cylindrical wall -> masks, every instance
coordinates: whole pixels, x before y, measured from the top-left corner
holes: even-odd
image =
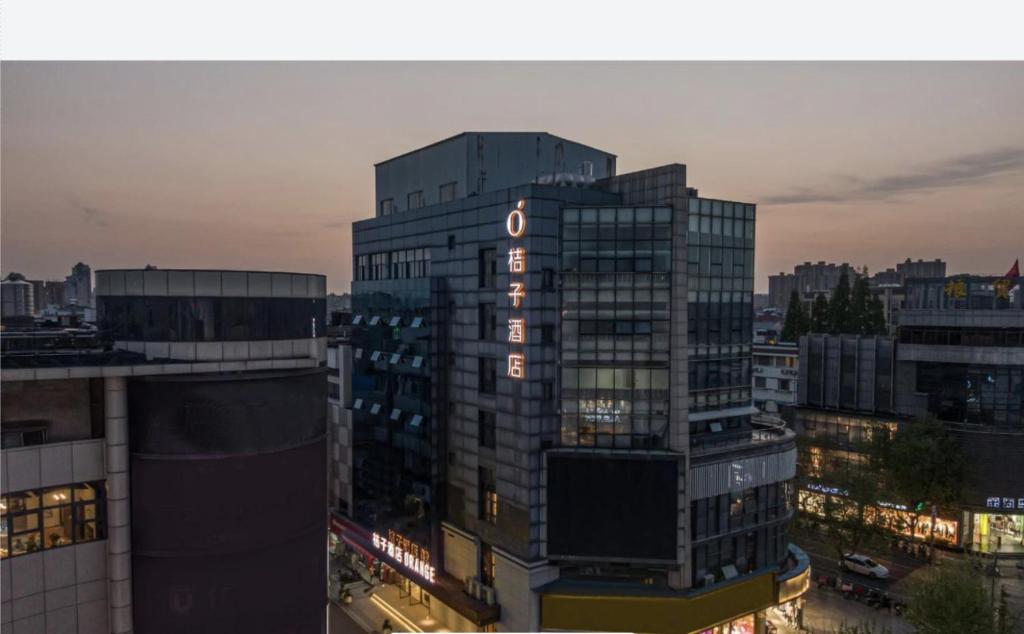
[[[137,632],[174,632],[321,633],[325,628],[326,460],[326,373],[321,369],[274,372],[149,377],[129,379],[129,411],[131,452],[134,615]]]

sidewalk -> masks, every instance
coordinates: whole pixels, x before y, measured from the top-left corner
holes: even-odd
[[[375,587],[374,591],[370,594],[355,592],[352,604],[341,606],[343,610],[368,632],[380,632],[382,625],[386,619],[390,621],[394,632],[450,632],[440,622],[431,616],[426,606],[422,604],[410,605],[408,597],[400,597],[398,587],[388,584],[384,584]]]

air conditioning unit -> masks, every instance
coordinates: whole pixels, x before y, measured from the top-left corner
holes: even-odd
[[[489,605],[495,605],[495,593],[494,588],[487,586],[482,586],[483,593],[482,600]]]
[[[714,574],[705,574],[703,578],[703,587],[709,587],[715,583],[715,578]]]

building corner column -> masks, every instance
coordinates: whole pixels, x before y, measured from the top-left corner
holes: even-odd
[[[108,539],[107,545],[109,626],[110,634],[131,634],[133,630],[131,567],[131,544],[127,399],[126,381],[124,377],[106,377],[104,381],[106,462],[108,488],[107,493]]]

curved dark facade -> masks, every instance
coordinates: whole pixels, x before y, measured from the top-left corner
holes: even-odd
[[[101,328],[118,341],[236,341],[308,338],[314,336],[314,322],[321,328],[326,328],[326,304],[322,298],[185,297],[118,296],[98,298],[98,320]]]
[[[319,633],[324,631],[325,546],[326,376],[322,369],[254,373],[142,377],[129,380],[133,594],[135,630],[148,633],[179,632]]]

